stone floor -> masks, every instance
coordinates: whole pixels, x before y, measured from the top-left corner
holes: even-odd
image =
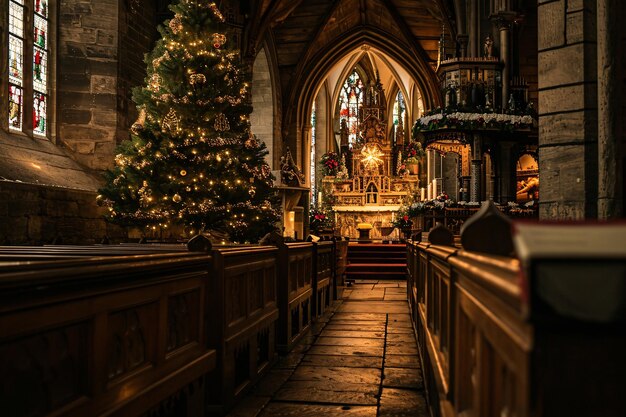
[[[422,375],[415,339],[411,325],[406,298],[406,281],[382,281],[360,280],[344,292],[344,300],[316,324],[311,334],[288,355],[280,357],[276,366],[228,416],[234,417],[327,416],[345,415],[356,416],[429,416],[423,389]]]

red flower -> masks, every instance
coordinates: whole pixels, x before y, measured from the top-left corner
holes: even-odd
[[[406,216],[403,216],[403,219],[406,223],[409,219],[408,215],[404,215]]]

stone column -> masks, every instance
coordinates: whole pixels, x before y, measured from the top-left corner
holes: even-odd
[[[512,201],[516,201],[516,173],[515,162],[512,154],[513,152],[514,142],[507,142],[503,141],[498,143],[498,162],[496,165],[498,171],[496,175],[498,179],[498,186],[497,201],[503,204]]]
[[[481,183],[482,159],[482,139],[479,134],[474,134],[473,141],[472,150],[471,173],[470,196],[470,202],[480,202],[482,198]]]
[[[506,20],[502,19],[499,21],[500,41],[500,58],[504,65],[502,72],[502,94],[501,98],[502,102],[502,109],[506,109],[509,98],[510,73],[511,69],[510,48],[509,42],[510,38],[510,23]]]
[[[620,65],[620,45],[621,37],[619,25],[625,22],[619,18],[624,15],[623,0],[597,0],[597,13],[598,93],[598,170],[599,174],[598,183],[598,218],[603,219],[620,218],[624,212],[622,190],[623,175],[622,160],[623,151],[620,146],[623,138],[620,138],[620,124],[624,115],[620,113],[620,82],[620,71],[624,72]]]
[[[598,158],[597,131],[598,127],[597,90],[598,69],[597,64],[597,31],[596,0],[581,0],[576,2],[561,0],[538,3],[538,34],[539,145],[540,199],[539,213],[540,219],[580,219],[597,217],[598,199]]]
[[[479,39],[477,19],[478,9],[477,0],[469,0],[470,7],[469,12],[469,57],[479,57]]]

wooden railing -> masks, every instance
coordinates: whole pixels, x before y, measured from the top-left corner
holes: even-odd
[[[278,249],[279,258],[278,263],[279,276],[278,281],[278,296],[280,311],[280,316],[278,324],[278,336],[277,345],[280,351],[288,351],[309,331],[312,318],[313,299],[312,294],[313,244],[306,242],[279,244]]]
[[[470,251],[457,246],[440,245],[436,240],[429,242],[410,242],[407,246],[407,262],[408,276],[407,295],[424,365],[425,382],[434,416],[487,417],[600,416],[623,416],[623,394],[626,390],[623,374],[626,370],[626,361],[620,351],[626,351],[626,334],[623,322],[603,323],[588,323],[571,318],[564,318],[546,308],[539,310],[527,300],[532,296],[523,291],[520,262],[514,258]],[[482,229],[485,239],[494,238],[487,229]]]
[[[336,259],[334,249],[334,242],[330,241],[320,241],[313,244],[313,258],[314,262],[313,267],[313,292],[314,296],[313,315],[316,318],[321,317],[330,305],[333,298],[332,294],[335,265]]]
[[[14,416],[47,415],[51,413],[69,415],[137,415],[158,407],[168,397],[175,406],[188,409],[188,415],[200,415],[205,398],[206,376],[216,366],[216,350],[208,346],[207,316],[212,306],[204,302],[210,277],[207,266],[213,260],[209,254],[179,253],[71,259],[25,263],[2,263],[0,269],[0,403],[4,414]]]

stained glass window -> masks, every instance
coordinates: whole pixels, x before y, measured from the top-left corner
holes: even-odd
[[[349,134],[348,138],[348,142],[352,144],[356,143],[359,130],[359,110],[362,105],[363,99],[363,84],[356,70],[352,74],[348,76],[342,88],[339,99],[340,113],[340,120],[346,119]]]
[[[9,53],[8,59],[9,71],[9,128],[16,130],[22,130],[23,101],[24,65],[23,59],[24,55],[24,7],[23,0],[9,0],[8,4],[9,8],[9,45],[8,49]]]
[[[404,125],[405,119],[404,120],[406,108],[404,98],[401,91],[398,92],[395,103],[393,109],[393,125],[397,125],[400,119],[402,119]]]
[[[24,115],[31,115],[24,107],[32,105],[33,129],[33,135],[46,136],[47,130],[48,78],[49,39],[48,0],[33,0],[33,9],[30,16],[26,16],[25,0],[8,0],[9,14],[8,65],[9,81],[8,108],[9,127],[14,130],[23,130]],[[25,33],[30,29],[24,24],[28,21],[32,23],[32,45],[26,41]],[[32,77],[24,72],[25,59],[32,59]],[[24,97],[25,88],[32,86],[33,92],[32,103],[30,97]],[[32,58],[28,57],[32,54]]]
[[[48,68],[48,36],[49,32],[48,9],[46,0],[35,0],[35,10],[33,22],[33,91],[33,134],[46,137],[47,80]]]

